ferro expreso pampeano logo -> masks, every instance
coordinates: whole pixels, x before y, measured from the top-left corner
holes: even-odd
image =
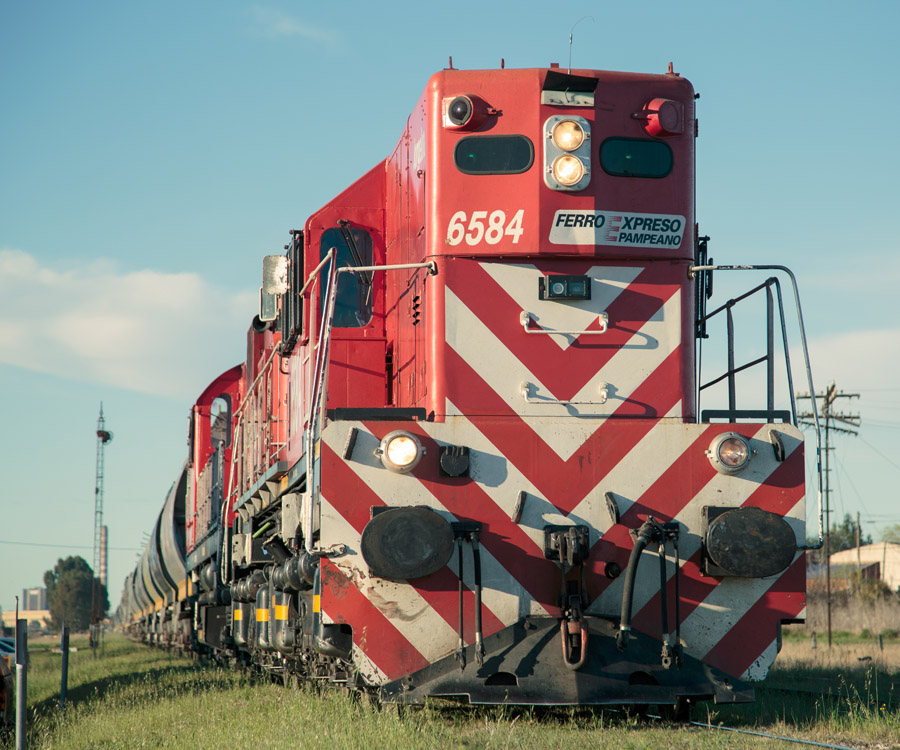
[[[633,247],[661,247],[678,248],[682,241],[686,222],[684,217],[679,215],[645,214],[591,210],[558,210],[554,217],[549,236],[550,242],[554,244],[597,245],[613,245]]]

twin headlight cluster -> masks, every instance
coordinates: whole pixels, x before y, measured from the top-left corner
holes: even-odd
[[[576,191],[584,189],[590,183],[590,126],[586,118],[570,115],[556,115],[547,119],[544,125],[544,181],[549,188],[561,191]]]
[[[735,432],[725,432],[715,437],[706,453],[711,463],[718,472],[731,475],[736,474],[744,470],[751,461],[753,453],[751,449],[747,438]]]

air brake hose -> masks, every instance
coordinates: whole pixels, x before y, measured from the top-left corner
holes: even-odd
[[[475,651],[476,661],[478,665],[482,665],[484,657],[483,631],[482,624],[482,584],[481,573],[482,575],[478,533],[474,532],[470,537],[473,551],[474,576],[475,590]]]
[[[619,631],[616,638],[618,651],[624,651],[627,645],[628,633],[631,628],[632,607],[637,567],[642,553],[650,542],[661,537],[661,529],[654,519],[650,518],[635,532],[635,543],[630,555],[625,574],[620,624]]]

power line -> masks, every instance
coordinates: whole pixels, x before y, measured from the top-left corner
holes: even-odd
[[[75,545],[50,544],[44,543],[27,542],[8,540],[0,540],[0,544],[5,544],[21,546],[54,548],[69,549],[93,549],[93,546]],[[143,548],[121,547],[111,547],[108,549],[115,551],[141,551]]]
[[[896,468],[900,469],[900,465],[899,465],[879,450],[873,445],[864,439],[865,438],[860,437],[860,440],[876,453],[882,458]]]
[[[838,459],[836,452],[835,454],[835,459],[844,477],[848,481],[864,511],[868,514],[869,513],[868,509],[851,476],[847,469],[845,464],[842,460]]]

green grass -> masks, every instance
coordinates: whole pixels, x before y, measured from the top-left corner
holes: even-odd
[[[199,663],[131,643],[120,636],[109,635],[103,658],[94,660],[82,639],[72,639],[80,650],[70,656],[69,705],[64,714],[57,709],[61,655],[33,646],[29,680],[29,748],[328,748],[539,748],[544,749],[600,746],[614,748],[759,748],[790,747],[764,738],[712,731],[689,725],[661,725],[650,720],[641,721],[620,712],[558,709],[540,711],[510,708],[472,708],[437,704],[401,712],[380,709],[331,691],[320,696],[311,690],[290,690],[261,679]],[[794,665],[776,668],[754,706],[697,708],[694,718],[759,731],[848,744],[900,744],[900,728],[891,683],[900,676],[870,664],[836,673],[831,667]],[[778,688],[833,683],[836,694],[825,698],[784,691]]]
[[[877,642],[879,633],[873,633],[865,628],[860,634],[842,630],[832,632],[832,642],[838,644],[855,644],[869,642]],[[782,634],[784,642],[811,642],[811,634],[806,627],[797,627],[789,628],[785,627]],[[880,633],[885,644],[896,643],[900,642],[900,631],[893,629],[886,629]],[[817,643],[822,644],[827,644],[827,632],[817,632]]]

